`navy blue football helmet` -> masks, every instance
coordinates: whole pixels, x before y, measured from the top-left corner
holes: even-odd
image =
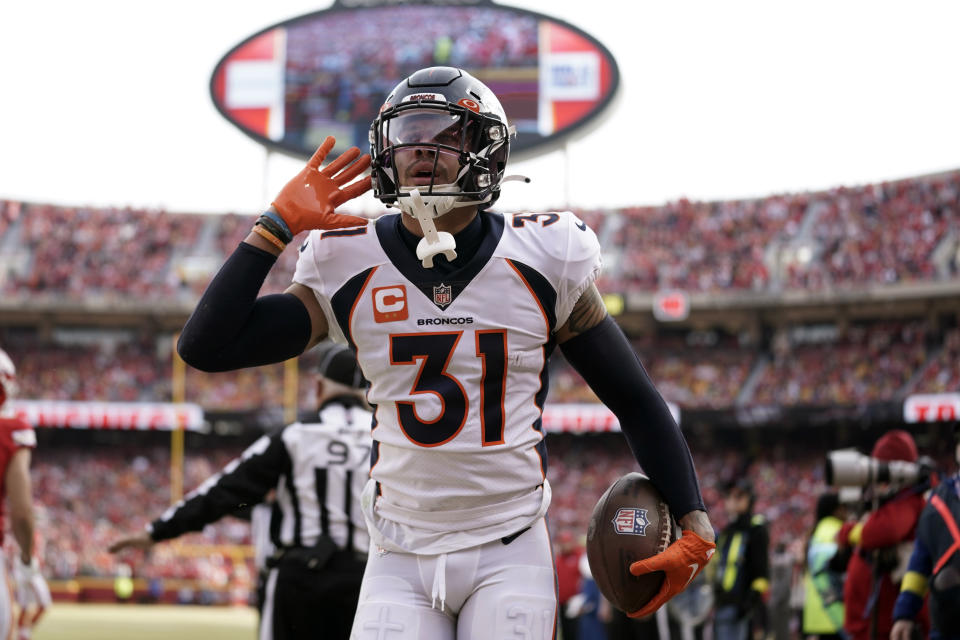
[[[457,207],[476,205],[482,211],[498,199],[509,153],[511,136],[515,134],[496,95],[481,82],[463,70],[450,67],[432,67],[417,71],[397,85],[389,94],[370,128],[370,139],[374,195],[386,204],[398,206],[410,215],[409,193],[414,187],[431,206],[432,217],[437,217]],[[405,177],[398,174],[398,155],[419,153],[422,177],[414,185],[402,183]],[[438,179],[438,162],[444,156],[445,164],[458,168]]]

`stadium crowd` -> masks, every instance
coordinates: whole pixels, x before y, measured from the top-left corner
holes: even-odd
[[[663,206],[577,212],[597,231],[612,259],[601,285],[606,292],[643,293],[669,288],[715,293],[840,289],[942,281],[960,272],[960,171],[944,175],[817,193],[715,203],[675,202]],[[845,406],[901,400],[909,393],[957,392],[960,387],[960,318],[906,317],[896,320],[783,325],[762,336],[749,338],[712,330],[651,332],[634,338],[634,346],[664,397],[685,409],[708,410],[771,406]],[[106,300],[195,301],[219,263],[249,230],[250,219],[240,215],[207,216],[138,209],[67,207],[0,200],[0,290],[5,300]],[[53,448],[39,448],[33,466],[38,515],[47,544],[40,546],[46,572],[53,579],[118,575],[120,560],[105,551],[117,530],[140,528],[168,504],[170,459],[166,447]],[[0,327],[0,342],[17,363],[22,398],[55,400],[168,401],[172,392],[171,335],[146,330],[17,328]],[[756,510],[769,521],[771,549],[796,550],[810,529],[818,495],[824,490],[823,448],[797,445],[753,457],[730,443],[693,448],[705,498],[717,528],[727,525],[721,490],[735,469],[755,480]],[[595,501],[615,478],[636,466],[619,436],[552,434],[548,438],[553,535],[581,539]],[[249,526],[230,518],[178,543],[205,547],[211,552],[187,556],[168,544],[128,559],[136,576],[160,580],[187,579],[216,586],[248,584],[255,570],[247,556],[223,550],[249,544]],[[238,412],[283,406],[285,368],[274,366],[208,375],[187,367],[185,399],[209,410]],[[552,360],[550,404],[596,402],[596,398],[559,354]],[[194,487],[242,449],[230,447],[187,454],[185,487]],[[266,282],[265,292],[281,292],[291,280],[297,252],[285,252]],[[304,407],[312,394],[309,376],[300,376],[298,396]],[[301,359],[301,370],[311,370],[309,353]],[[791,560],[800,572],[802,551]],[[802,244],[804,252],[783,251]]]
[[[170,460],[167,446],[94,446],[84,449],[43,446],[37,450],[32,470],[38,517],[46,544],[42,548],[43,562],[49,577],[59,581],[79,577],[115,577],[121,562],[131,563],[135,577],[205,580],[218,570],[230,571],[233,563],[222,547],[250,544],[249,524],[230,517],[178,541],[177,545],[220,546],[209,554],[183,555],[163,544],[149,553],[119,558],[106,551],[118,531],[139,530],[166,508],[170,491]],[[549,477],[554,488],[551,518],[554,536],[569,534],[580,540],[585,535],[592,507],[609,484],[637,465],[618,435],[572,436],[558,433],[548,437]],[[815,452],[800,456],[781,453],[750,464],[749,473],[757,478],[760,489],[758,508],[771,517],[774,541],[787,543],[802,535],[817,492],[823,487],[822,460]],[[742,452],[729,447],[695,452],[705,498],[718,526],[723,526],[721,485],[742,462]],[[242,451],[237,445],[186,453],[184,487],[190,491]]]
[[[735,405],[746,381],[758,358],[758,351],[750,346],[738,347],[735,340],[729,337],[718,337],[716,332],[696,332],[683,335],[648,335],[634,342],[634,347],[657,386],[666,399],[686,408],[709,409],[731,408]],[[557,355],[552,360],[549,400],[558,403],[570,403],[599,402],[596,396],[561,356]]]
[[[765,371],[760,372],[752,398],[753,403],[763,405],[848,405],[874,401],[895,399],[903,394],[914,376],[922,370],[927,360],[926,327],[923,322],[906,322],[852,325],[843,331],[792,333],[782,330],[772,339],[772,360]]]
[[[119,562],[107,549],[121,527],[141,528],[168,506],[170,493],[170,451],[161,447],[131,447],[52,448],[40,448],[31,467],[38,521],[43,532],[42,560],[50,579],[61,580],[82,577],[111,577],[117,575]],[[124,559],[133,563],[136,577],[206,580],[227,562],[223,553],[184,558],[170,549],[159,548],[151,555]],[[215,451],[188,454],[185,461],[184,487],[194,488],[241,452],[239,448],[224,447]],[[182,544],[207,545],[249,544],[249,526],[241,520],[229,519],[182,539]]]
[[[626,208],[620,212],[621,232],[614,241],[624,253],[619,285],[625,292],[664,289],[680,289],[690,291],[720,291],[734,289],[765,290],[770,282],[770,270],[765,261],[765,249],[772,242],[795,234],[807,210],[809,196],[775,196],[758,200],[703,203],[683,200],[657,207]]]
[[[790,326],[776,330],[767,344],[755,344],[719,331],[664,332],[647,334],[634,341],[634,347],[665,398],[685,409],[725,410],[738,407],[855,405],[899,400],[911,393],[932,393],[957,390],[960,385],[960,331],[955,326],[935,331],[927,320],[914,320]],[[169,401],[171,397],[171,337],[102,332],[81,342],[67,337],[42,339],[37,331],[0,329],[0,341],[21,365],[19,372],[24,398],[56,400]],[[186,366],[185,400],[214,411],[243,411],[282,407],[284,400],[284,370],[282,364],[228,372],[205,373]],[[551,360],[549,401],[553,403],[599,402],[594,394],[559,354]],[[307,402],[310,398],[309,377],[302,377],[298,383],[298,397]],[[300,357],[300,370],[309,370],[308,355]]]
[[[947,174],[817,193],[775,196],[753,200],[702,203],[682,200],[660,206],[576,211],[598,232],[608,257],[602,283],[604,290],[625,293],[677,289],[693,292],[715,292],[846,289],[862,286],[941,280],[957,276],[960,246],[960,171]],[[74,299],[107,296],[157,301],[181,299],[185,293],[194,301],[218,265],[249,229],[251,218],[237,214],[217,215],[179,214],[151,210],[56,206],[0,200],[0,247],[21,259],[0,262],[0,293],[25,299],[51,294]],[[292,274],[296,255],[291,251],[270,274],[266,291],[283,290]],[[802,245],[807,250],[786,252],[783,248]],[[115,230],[110,234],[99,233],[104,226]],[[197,256],[206,260],[195,267]]]
[[[939,393],[960,390],[960,329],[952,329],[946,333],[942,348],[930,360],[921,373],[915,387],[915,392],[926,393]]]
[[[28,266],[21,272],[7,272],[3,289],[4,294],[27,294],[31,297],[51,296],[84,301],[101,297],[113,298],[132,297],[142,300],[175,296],[178,287],[171,268],[171,259],[194,246],[204,222],[201,216],[122,208],[59,207],[31,204],[15,207],[5,206],[12,223],[19,222],[13,249],[28,256]],[[102,233],[108,227],[111,233]]]
[[[871,185],[859,188],[840,188],[821,200],[824,209],[817,219],[814,234],[823,250],[822,261],[827,267],[831,282],[838,286],[856,286],[868,284],[888,284],[898,282],[932,280],[937,276],[937,266],[932,259],[934,252],[942,241],[954,234],[960,223],[960,173],[931,180],[917,180]],[[956,266],[955,262],[949,267],[952,272]]]
[[[38,522],[42,536],[39,553],[47,576],[57,585],[85,578],[112,578],[127,571],[149,583],[151,594],[175,593],[178,601],[205,604],[252,601],[256,568],[252,559],[250,526],[243,519],[227,518],[172,543],[159,544],[148,552],[128,552],[118,556],[106,551],[120,531],[137,531],[166,507],[169,494],[170,455],[167,446],[137,444],[139,435],[130,433],[130,445],[57,446],[55,437],[36,451],[32,472]],[[761,516],[768,532],[773,588],[786,589],[787,600],[779,604],[776,595],[765,605],[790,615],[794,635],[778,636],[774,625],[766,628],[777,638],[796,638],[804,599],[802,591],[806,547],[818,508],[818,499],[828,488],[825,476],[825,455],[838,435],[823,434],[823,438],[782,440],[772,447],[744,441],[715,432],[693,450],[706,505],[719,531],[730,525],[725,489],[740,476],[750,478],[756,494],[752,512]],[[547,438],[549,457],[548,476],[554,491],[550,511],[551,533],[555,541],[571,541],[581,555],[593,507],[606,488],[622,475],[637,468],[631,453],[619,434],[550,433]],[[184,464],[184,488],[193,489],[244,449],[237,443],[188,451]],[[938,469],[953,468],[944,448],[931,444],[929,450]]]
[[[36,400],[131,402],[168,402],[172,396],[172,336],[168,334],[141,336],[122,331],[68,332],[60,338],[41,339],[37,331],[0,328],[0,343],[17,363],[21,398]],[[198,404],[207,410],[239,412],[283,407],[285,374],[283,365],[270,365],[229,372],[207,373],[185,366],[184,401]],[[312,400],[312,377],[300,376],[297,381],[300,404],[306,407]],[[316,355],[308,352],[298,359],[299,370],[309,371]]]

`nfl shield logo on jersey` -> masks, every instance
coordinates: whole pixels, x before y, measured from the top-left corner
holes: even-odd
[[[647,515],[647,509],[631,508],[619,508],[613,520],[616,533],[621,534],[638,535],[645,536],[645,529],[650,524]]]
[[[452,287],[442,283],[439,285],[433,287],[433,299],[434,303],[442,308],[450,304],[452,300]]]

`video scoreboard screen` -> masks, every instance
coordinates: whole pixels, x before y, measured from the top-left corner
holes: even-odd
[[[511,123],[517,126],[518,137],[512,154],[529,157],[570,135],[602,114],[618,90],[619,74],[615,60],[604,46],[577,27],[535,12],[498,5],[486,0],[450,3],[396,2],[380,3],[342,0],[326,10],[298,17],[264,29],[239,43],[218,62],[211,79],[211,95],[219,111],[245,133],[267,146],[307,158],[328,134],[337,137],[336,153],[354,145],[366,150],[369,126],[389,91],[405,77],[420,68],[440,65],[460,67],[474,75],[497,93]]]

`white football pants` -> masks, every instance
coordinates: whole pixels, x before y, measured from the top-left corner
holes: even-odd
[[[451,553],[431,556],[391,552],[381,554],[372,546],[366,568],[350,640],[552,640],[555,636],[558,611],[555,568],[546,521],[542,518],[508,544],[499,540]]]

